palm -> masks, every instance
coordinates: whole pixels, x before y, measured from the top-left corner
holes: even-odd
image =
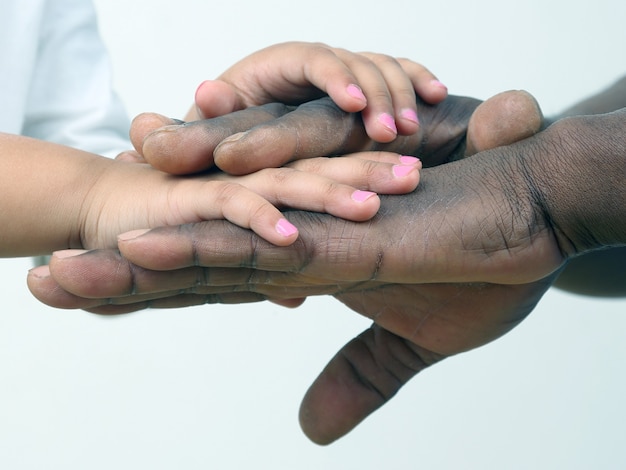
[[[481,346],[505,334],[522,321],[532,310],[550,284],[550,278],[539,282],[520,285],[472,284],[389,284],[373,288],[346,292],[335,296],[339,300],[355,311],[371,319],[381,327],[431,352],[445,356],[449,356]]]

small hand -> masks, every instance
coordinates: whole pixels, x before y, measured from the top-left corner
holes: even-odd
[[[367,133],[372,139],[381,142],[389,142],[399,135],[413,134],[419,126],[418,113],[415,104],[416,95],[427,103],[435,105],[447,97],[447,90],[427,68],[407,59],[397,59],[383,54],[371,53],[356,53],[319,43],[288,42],[271,46],[254,53],[235,64],[214,81],[203,82],[196,92],[195,104],[185,120],[194,120],[222,115],[250,107],[273,102],[279,102],[297,105],[327,95],[345,112],[361,112]]]

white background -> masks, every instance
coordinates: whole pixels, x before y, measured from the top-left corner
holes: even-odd
[[[507,336],[481,349],[448,360],[415,378],[398,396],[343,439],[328,447],[315,446],[302,435],[297,422],[298,402],[312,380],[338,348],[369,324],[331,299],[310,299],[301,309],[287,310],[271,305],[211,306],[182,310],[148,311],[117,318],[102,318],[82,312],[53,310],[31,299],[24,283],[29,260],[2,260],[0,283],[5,302],[0,319],[0,468],[5,469],[367,469],[614,469],[626,467],[625,343],[626,301],[593,300],[550,291],[527,321]],[[548,115],[607,85],[625,73],[626,5],[623,1],[431,1],[293,1],[97,0],[102,32],[113,57],[116,86],[133,115],[149,109],[179,118],[187,110],[197,85],[205,78],[213,78],[243,56],[269,44],[290,40],[321,41],[355,50],[371,50],[412,58],[429,66],[453,93],[485,98],[504,89],[525,88],[537,97]]]

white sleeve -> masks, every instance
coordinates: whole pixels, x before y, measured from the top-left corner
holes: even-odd
[[[118,97],[112,89],[112,76],[109,58],[99,35],[95,10],[91,0],[46,0],[39,35],[39,49],[25,111],[25,118],[22,133],[29,136],[70,146],[110,157],[131,147],[128,136],[129,126],[128,117]]]

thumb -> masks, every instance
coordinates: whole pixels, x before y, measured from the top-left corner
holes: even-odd
[[[527,92],[520,90],[512,90],[495,95],[479,105],[471,117],[468,125],[467,138],[466,157],[478,152],[517,142],[529,137],[539,132],[543,124],[543,116],[539,105],[533,96]]]
[[[429,352],[375,324],[348,343],[334,356],[306,393],[301,405],[299,414],[300,424],[305,434],[313,441],[319,444],[328,444],[345,435],[369,415],[393,397],[399,389],[420,371],[446,357]]]

